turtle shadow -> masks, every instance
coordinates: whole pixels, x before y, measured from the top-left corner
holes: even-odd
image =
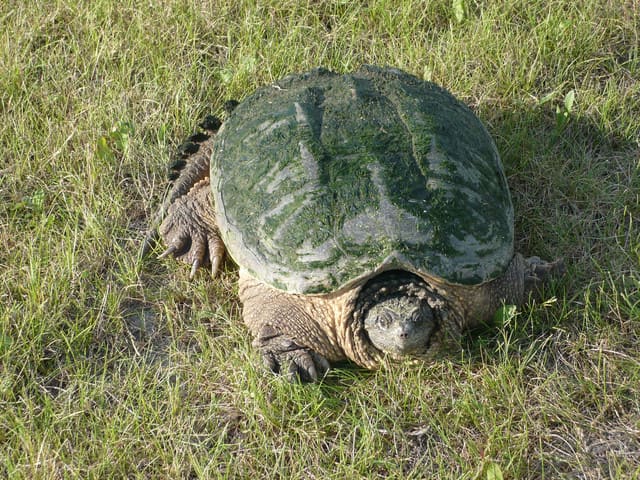
[[[504,163],[515,211],[515,249],[526,256],[535,255],[548,259],[563,258],[567,269],[563,283],[570,295],[585,287],[604,270],[621,270],[621,265],[612,258],[608,251],[614,232],[623,237],[627,232],[617,230],[623,207],[633,201],[640,185],[640,180],[634,170],[640,151],[640,145],[633,137],[625,138],[614,132],[605,130],[593,117],[572,115],[562,128],[558,128],[557,113],[547,105],[529,111],[517,110],[503,112],[491,120],[491,129]]]
[[[562,277],[554,279],[541,290],[539,297],[522,307],[516,317],[507,320],[506,324],[498,320],[474,329],[465,337],[464,348],[472,359],[486,358],[487,351],[503,348],[506,338],[525,347],[558,327],[574,320],[561,312],[567,305],[580,300],[589,286],[606,280],[607,272],[628,272],[634,269],[634,259],[620,254],[620,247],[629,249],[625,242],[640,232],[625,207],[634,203],[634,192],[640,191],[640,179],[635,171],[635,164],[640,156],[640,144],[630,135],[626,138],[603,127],[595,118],[582,115],[570,115],[564,124],[558,121],[558,112],[550,105],[543,105],[535,108],[494,111],[484,119],[500,153],[511,193],[515,214],[515,250],[526,256],[536,255],[548,260],[563,259],[566,270]],[[550,308],[540,308],[541,303]]]

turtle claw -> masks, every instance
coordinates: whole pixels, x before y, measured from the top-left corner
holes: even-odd
[[[208,182],[200,182],[186,195],[177,199],[168,209],[166,217],[160,226],[159,233],[169,246],[157,257],[161,259],[171,255],[176,258],[190,265],[189,279],[193,280],[199,267],[210,262],[212,275],[216,275],[224,258],[225,248],[215,224],[212,220],[213,216],[208,196],[209,188]]]
[[[178,250],[178,247],[174,244],[172,244],[164,251],[159,255],[158,256],[157,258],[160,259],[164,258],[172,254]]]
[[[204,234],[191,232],[177,237],[172,241],[166,250],[161,253],[157,258],[161,259],[171,255],[177,259],[182,261],[190,265],[189,279],[192,280],[195,278],[197,271],[200,267],[209,263],[211,264],[211,274],[212,278],[216,277],[220,269],[224,256],[224,248],[218,236],[217,231],[208,231]],[[214,242],[219,242],[221,246],[212,252],[209,246]],[[207,240],[205,236],[214,237],[213,240]]]
[[[551,262],[547,262],[535,256],[525,259],[527,266],[528,276],[540,281],[545,281],[550,278],[563,275],[565,272],[565,266],[563,260],[559,259]]]
[[[211,262],[211,277],[214,278],[217,276],[219,269],[220,265],[222,262],[223,256],[221,255],[217,255],[212,257]]]
[[[326,358],[310,349],[299,345],[287,338],[281,335],[267,339],[261,346],[263,361],[268,370],[276,374],[281,374],[286,376],[289,381],[294,382],[317,382],[323,378],[330,369],[330,365]]]
[[[291,381],[312,382],[316,382],[324,378],[330,367],[329,362],[322,356],[311,350],[305,349],[301,349],[295,352],[290,361],[288,371],[288,379]]]
[[[198,258],[196,258],[193,263],[192,266],[189,277],[190,280],[193,280],[197,271],[197,270],[201,264],[201,260]]]
[[[554,261],[550,262],[545,261],[536,256],[525,258],[525,277],[524,281],[525,287],[525,293],[534,293],[535,297],[539,296],[541,287],[552,279],[560,277],[565,273],[566,268],[562,259],[558,259]]]
[[[208,242],[208,249],[209,257],[211,265],[211,273],[212,279],[216,277],[219,271],[219,269],[223,261],[225,253],[225,248],[224,244],[219,236],[216,231],[216,234],[209,237]]]

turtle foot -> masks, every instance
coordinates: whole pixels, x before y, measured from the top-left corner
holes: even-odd
[[[326,358],[310,349],[299,345],[288,337],[277,333],[270,335],[261,335],[253,342],[261,351],[264,364],[272,373],[285,375],[290,381],[311,382],[316,382],[322,379],[330,369],[330,365]]]
[[[525,292],[537,292],[540,287],[552,279],[560,277],[565,273],[566,269],[562,259],[558,259],[554,261],[550,262],[545,261],[536,256],[525,259]]]
[[[160,259],[171,255],[191,266],[190,279],[193,279],[198,268],[203,265],[210,264],[211,268],[211,275],[215,277],[224,258],[225,248],[215,223],[210,196],[209,180],[201,180],[187,194],[175,200],[168,209],[166,217],[160,227],[159,231],[164,240],[167,247],[159,256]]]

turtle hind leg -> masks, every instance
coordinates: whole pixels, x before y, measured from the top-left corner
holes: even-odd
[[[158,228],[165,218],[170,207],[180,198],[184,196],[199,182],[209,178],[209,167],[213,141],[220,126],[220,120],[214,116],[208,115],[199,125],[201,130],[191,135],[179,146],[169,167],[168,176],[172,183],[160,207],[153,216],[139,254],[140,258],[146,256],[153,248],[160,237]]]
[[[194,277],[197,270],[201,265],[210,264],[212,277],[216,275],[224,258],[225,247],[221,239],[215,222],[209,180],[208,178],[197,182],[188,193],[177,198],[168,208],[166,217],[160,226],[159,231],[167,247],[158,258],[163,258],[170,255],[191,265],[190,279]]]
[[[201,131],[194,133],[178,148],[176,157],[170,167],[169,177],[174,181],[161,206],[155,215],[141,249],[140,256],[146,256],[161,235],[167,246],[160,258],[171,255],[191,265],[191,278],[193,278],[198,267],[210,262],[212,275],[215,276],[224,258],[225,248],[216,226],[210,193],[209,172],[210,161],[215,135],[220,126],[220,122],[216,117],[208,116],[199,124]]]

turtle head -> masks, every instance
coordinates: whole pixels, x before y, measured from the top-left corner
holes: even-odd
[[[394,357],[417,357],[425,355],[429,349],[432,337],[438,331],[440,314],[437,309],[443,305],[441,297],[434,293],[423,280],[411,273],[402,271],[388,271],[369,281],[362,289],[359,299],[360,313],[363,320],[363,325],[370,342],[378,349]]]
[[[364,325],[370,340],[375,347],[384,352],[397,356],[406,356],[419,355],[428,349],[430,338],[436,327],[436,321],[434,313],[426,301],[415,297],[405,296],[398,296],[384,299],[372,306],[368,311],[364,319]]]

